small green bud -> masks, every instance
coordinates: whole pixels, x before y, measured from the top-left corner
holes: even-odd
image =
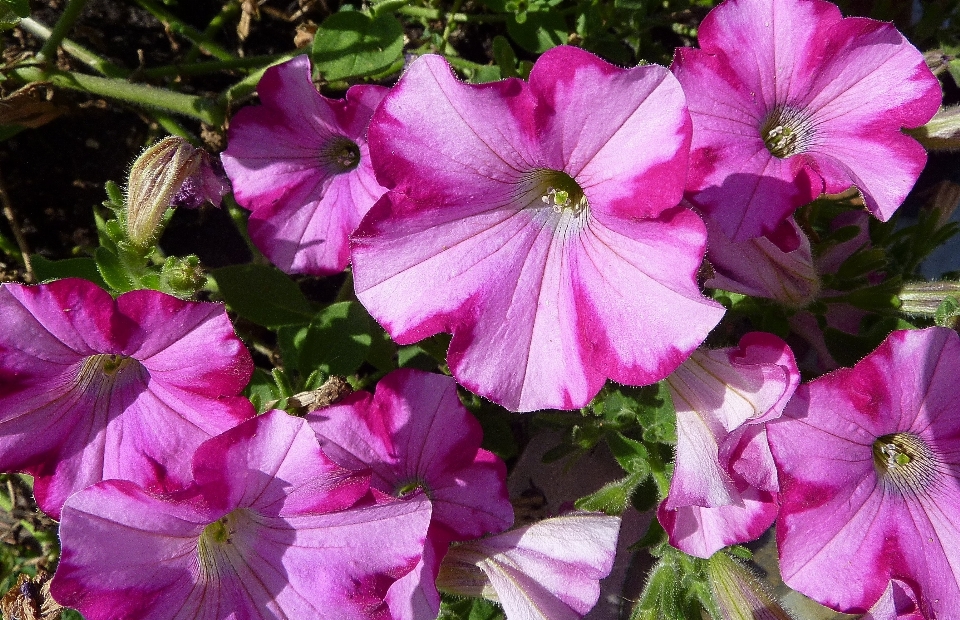
[[[726,620],[792,620],[792,616],[782,607],[768,591],[767,587],[743,564],[725,552],[720,550],[707,561],[707,578],[711,593],[722,617]]]
[[[164,214],[187,179],[198,173],[202,160],[202,151],[194,147],[185,139],[175,136],[168,136],[144,151],[131,167],[126,188],[126,237],[135,245],[143,247],[151,245],[158,234],[158,228]]]

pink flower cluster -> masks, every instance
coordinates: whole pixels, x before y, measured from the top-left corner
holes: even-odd
[[[840,611],[884,617],[947,617],[959,607],[960,409],[955,404],[960,338],[943,328],[894,333],[862,362],[802,385],[792,350],[775,335],[751,332],[731,349],[697,350],[723,316],[723,307],[703,295],[697,278],[709,243],[714,285],[802,307],[821,292],[810,245],[790,215],[822,193],[857,187],[869,212],[885,221],[900,205],[926,161],[923,149],[900,129],[925,124],[939,107],[940,87],[919,53],[889,24],[847,17],[825,0],[726,0],[703,20],[699,49],[679,49],[672,67],[617,68],[582,50],[561,45],[540,56],[526,80],[465,85],[437,55],[416,59],[393,88],[354,86],[343,100],[326,99],[314,89],[304,56],[267,70],[258,88],[262,106],[242,109],[233,120],[223,163],[239,203],[251,210],[250,237],[277,266],[291,273],[332,274],[352,265],[357,298],[399,345],[443,332],[453,334],[446,360],[457,383],[513,411],[583,408],[609,380],[634,386],[666,381],[677,411],[675,477],[657,513],[672,545],[705,558],[724,546],[754,539],[775,522],[785,583]],[[438,580],[494,592],[510,617],[580,618],[598,601],[598,580],[610,572],[620,522],[614,517],[576,512],[513,531],[503,461],[480,447],[480,427],[459,401],[454,379],[404,369],[388,374],[373,394],[361,392],[299,420],[276,410],[259,416],[241,395],[253,365],[220,305],[183,301],[149,290],[111,296],[88,282],[69,279],[33,287],[6,284],[0,290],[0,470],[32,473],[39,506],[61,521],[62,558],[51,589],[57,600],[97,619],[321,617],[423,620],[439,613]]]
[[[522,530],[476,540],[508,529],[514,518],[506,492],[504,462],[480,447],[481,429],[460,402],[452,378],[409,370],[394,371],[380,381],[375,396],[361,391],[302,420],[276,410],[256,417],[249,401],[237,395],[251,375],[252,362],[220,305],[183,301],[159,292],[143,290],[122,294],[115,300],[89,281],[69,279],[38,286],[5,284],[0,289],[0,470],[33,473],[37,499],[45,511],[59,519],[62,555],[50,589],[60,604],[77,608],[90,620],[193,618],[317,617],[335,610],[337,618],[419,620],[436,618],[440,603],[435,580],[451,543],[471,541],[472,559],[481,568],[514,551],[513,535],[522,538],[517,554],[531,545]],[[573,609],[584,614],[599,598],[597,582],[611,570],[620,519],[591,515],[558,517],[559,526],[588,534],[595,542],[586,561],[593,575],[577,591]],[[530,561],[522,571],[558,570],[549,538],[533,545],[543,559]],[[524,588],[503,589],[494,583],[501,599],[523,608],[528,598]],[[553,606],[566,606],[569,593],[560,589],[547,596]]]

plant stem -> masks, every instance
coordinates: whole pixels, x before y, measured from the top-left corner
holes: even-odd
[[[227,60],[235,57],[231,53],[221,46],[207,38],[204,33],[189,25],[182,22],[179,18],[151,0],[136,0],[137,4],[151,13],[166,26],[187,39],[207,53],[221,60]]]
[[[84,63],[103,75],[109,77],[123,78],[127,76],[127,71],[100,57],[91,51],[68,39],[64,38],[60,41],[60,45],[66,53]],[[23,18],[19,23],[20,27],[37,37],[47,41],[51,40],[53,32],[47,26],[31,18]]]
[[[213,17],[204,30],[203,35],[206,40],[212,40],[215,35],[221,30],[228,20],[240,12],[241,6],[239,2],[235,0],[225,5],[217,15]],[[192,63],[197,60],[201,52],[201,48],[195,43],[185,56],[184,63],[187,64]]]
[[[411,17],[416,17],[429,20],[434,20],[445,19],[452,22],[476,22],[480,23],[493,22],[505,22],[506,16],[502,14],[485,15],[487,14],[475,15],[455,12],[445,13],[435,9],[408,5],[397,8],[396,11]]]
[[[149,78],[183,75],[201,75],[224,70],[239,69],[256,69],[271,65],[290,58],[290,54],[274,54],[231,59],[180,64],[172,64],[143,70],[141,74]]]
[[[258,83],[264,72],[270,66],[266,66],[252,72],[247,76],[236,83],[221,93],[217,99],[217,105],[226,107],[233,102],[250,94],[255,90]],[[276,62],[271,62],[271,66],[290,59],[302,54],[306,54],[309,50],[305,48],[279,55],[275,58]]]
[[[0,177],[0,202],[4,215],[8,222],[20,251],[21,257],[26,273],[25,281],[29,283],[35,281],[35,275],[31,264],[29,247],[23,234],[15,215],[12,202],[6,189],[5,183]]]
[[[156,108],[197,119],[210,125],[219,126],[225,121],[225,113],[223,108],[213,101],[202,97],[173,92],[168,90],[151,86],[131,83],[115,78],[107,78],[63,71],[46,71],[33,67],[11,68],[6,74],[26,82],[46,81],[56,86],[90,93],[148,107]]]
[[[87,0],[68,0],[67,4],[62,14],[55,24],[51,34],[42,47],[36,58],[40,60],[56,58],[56,51],[60,44],[74,24],[85,4]]]
[[[456,15],[462,5],[463,0],[455,0],[451,11],[448,16],[441,38],[441,43],[439,49],[440,54],[445,54],[448,43],[448,40],[453,28],[455,21],[449,17],[453,15]]]

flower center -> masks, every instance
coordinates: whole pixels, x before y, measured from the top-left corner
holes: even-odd
[[[910,433],[896,433],[879,437],[873,444],[873,454],[874,464],[882,479],[891,483],[903,492],[920,492],[935,478],[937,459],[927,444],[917,435]]]
[[[767,117],[761,127],[761,135],[768,150],[776,157],[783,159],[802,152],[806,151],[811,144],[814,136],[813,124],[804,112],[787,107],[776,107]]]
[[[136,363],[133,359],[122,355],[102,354],[98,354],[86,358],[82,363],[76,379],[77,385],[87,386],[97,379],[105,379],[110,380],[115,379],[122,370]]]
[[[360,150],[356,143],[345,137],[341,136],[337,136],[321,149],[320,156],[321,163],[331,169],[334,174],[346,172],[354,169],[359,165],[360,159]]]
[[[200,536],[198,543],[198,554],[201,568],[207,576],[218,575],[218,563],[221,568],[226,560],[221,556],[229,552],[233,543],[232,537],[238,529],[238,519],[242,513],[242,509],[236,509],[205,527]]]
[[[564,172],[544,168],[534,170],[525,174],[520,186],[524,201],[528,201],[528,206],[536,206],[537,202],[550,208],[556,213],[560,214],[566,211],[578,216],[587,210],[589,205],[583,190],[575,180]]]

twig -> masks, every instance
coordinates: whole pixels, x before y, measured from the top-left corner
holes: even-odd
[[[2,178],[0,176],[0,203],[2,203],[3,212],[12,230],[13,234],[21,253],[26,273],[25,281],[30,282],[36,281],[32,266],[30,256],[30,250],[22,231],[15,216],[12,203]]]

